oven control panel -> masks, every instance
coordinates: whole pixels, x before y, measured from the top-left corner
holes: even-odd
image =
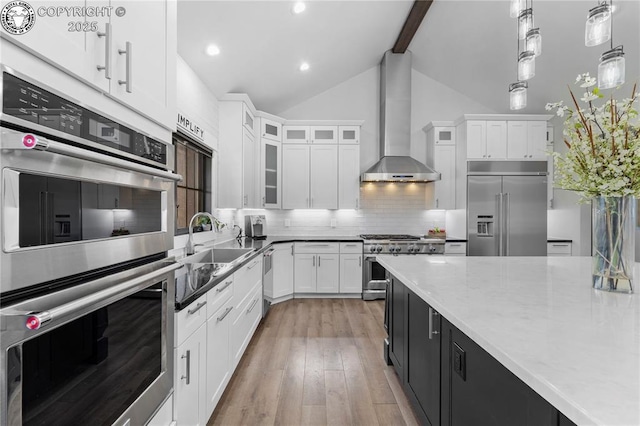
[[[364,247],[364,253],[373,255],[378,254],[408,255],[427,254],[444,254],[445,245],[443,239],[442,242],[424,242],[420,241],[410,242],[373,242],[369,243],[365,242]]]
[[[45,132],[49,129],[58,132],[63,139],[70,136],[69,140],[83,145],[87,148],[101,150],[138,160],[143,159],[152,164],[165,169],[170,168],[167,162],[167,144],[153,139],[122,124],[107,118],[87,108],[62,97],[5,71],[2,77],[2,114],[4,119],[28,128]]]

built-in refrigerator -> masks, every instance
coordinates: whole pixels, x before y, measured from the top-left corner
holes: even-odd
[[[547,163],[538,161],[518,162],[476,161],[468,162],[467,179],[467,214],[468,236],[468,256],[546,256],[547,240]]]

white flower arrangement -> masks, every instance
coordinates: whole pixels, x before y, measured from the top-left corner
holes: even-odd
[[[566,117],[563,135],[568,151],[564,155],[557,152],[553,153],[555,168],[555,185],[562,189],[576,191],[585,199],[601,196],[609,197],[640,196],[640,125],[635,107],[638,97],[635,84],[630,97],[617,101],[611,97],[598,107],[593,102],[604,97],[596,86],[597,80],[586,73],[578,75],[575,83],[586,90],[580,100],[587,105],[581,108],[573,92],[569,89],[576,110],[563,105],[563,101],[546,104],[546,110],[555,110],[559,117]]]

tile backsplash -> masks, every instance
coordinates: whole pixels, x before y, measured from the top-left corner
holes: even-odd
[[[403,233],[423,236],[432,227],[446,228],[449,215],[445,210],[428,210],[432,197],[433,185],[418,183],[367,183],[360,186],[360,209],[355,210],[219,210],[215,213],[221,221],[231,224],[232,222],[244,228],[244,216],[251,214],[264,214],[267,220],[267,235],[300,235],[319,236],[358,235],[364,233]]]

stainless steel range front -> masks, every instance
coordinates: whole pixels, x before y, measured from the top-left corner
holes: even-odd
[[[409,255],[427,255],[444,254],[445,240],[436,238],[424,239],[417,236],[398,234],[364,234],[359,236],[364,239],[364,244],[363,248],[365,261],[363,279],[363,300],[385,299],[387,282],[384,269],[376,260],[376,254]]]

